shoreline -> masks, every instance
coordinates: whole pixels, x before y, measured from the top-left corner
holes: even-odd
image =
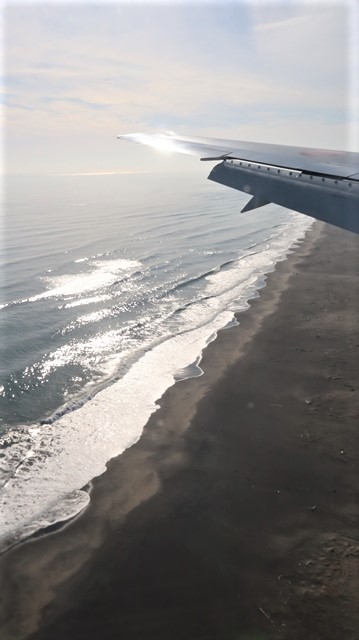
[[[201,329],[201,325],[188,329],[191,356],[187,353],[181,364],[181,350],[178,346],[181,334],[186,336],[187,330],[158,340],[141,354],[123,376],[115,376],[101,384],[91,392],[85,391],[83,395],[71,404],[59,408],[46,419],[24,426],[30,430],[41,426],[40,439],[42,446],[51,450],[55,433],[60,434],[67,431],[79,432],[79,438],[73,438],[72,447],[65,440],[63,449],[56,447],[59,453],[65,452],[60,464],[47,468],[37,468],[43,480],[36,511],[30,510],[22,527],[12,517],[12,501],[20,500],[20,519],[22,514],[23,506],[32,504],[32,493],[38,489],[32,484],[30,478],[21,474],[21,462],[17,490],[13,491],[11,476],[7,479],[9,492],[0,508],[4,507],[4,525],[0,537],[0,556],[14,547],[62,528],[81,515],[88,505],[90,497],[87,488],[93,479],[105,473],[108,462],[122,453],[139,439],[151,415],[157,411],[159,401],[167,390],[177,382],[203,375],[199,364],[202,360],[203,352],[222,330],[235,326],[238,322],[237,318],[249,307],[249,301],[259,296],[260,290],[265,287],[267,276],[274,271],[277,263],[283,261],[303,242],[305,234],[312,222],[304,218],[295,224],[295,215],[292,222],[296,228],[297,239],[290,238],[276,255],[277,262],[269,262],[261,268],[262,273],[251,283],[242,300],[243,291],[237,300],[232,299],[232,304],[218,312],[217,316],[205,328],[205,332],[197,341],[192,339]],[[86,447],[91,458],[91,469],[85,463],[86,473],[81,475],[82,462],[75,459],[71,474],[78,480],[66,483],[67,474],[62,473],[68,466],[70,456],[66,455],[66,446],[70,452],[86,444],[86,431],[82,426],[92,420],[94,424],[89,432],[90,447]],[[106,432],[91,413],[100,414],[101,405],[106,411],[106,407],[115,407],[110,418],[116,432],[117,414],[122,411],[121,429],[107,441]],[[133,411],[136,404],[131,394],[124,402],[115,402],[131,387],[130,376],[139,396],[144,392],[138,403],[138,407],[143,407],[143,411]],[[237,257],[229,262],[211,269],[201,277],[212,275],[233,262],[238,263],[241,258]],[[91,434],[94,441],[99,430],[103,432],[96,440],[105,451],[104,455],[97,456],[94,442],[91,447]],[[152,389],[143,384],[159,366],[163,373],[153,377]],[[46,495],[49,476],[58,480],[50,495]],[[244,259],[249,248],[249,256],[263,253],[254,245],[244,250]],[[171,353],[171,344],[177,341],[176,354]],[[10,438],[17,433],[9,428]],[[237,276],[242,282],[242,274],[240,269]],[[41,502],[44,492],[47,502]],[[166,359],[172,363],[166,368]],[[71,422],[80,422],[72,428]],[[35,452],[38,445],[35,439],[34,446]],[[176,310],[184,311],[187,305]],[[57,430],[54,434],[53,422]],[[104,396],[108,399],[104,405]]]
[[[137,443],[107,464],[107,472],[93,480],[89,507],[57,532],[16,546],[0,559],[7,592],[1,616],[4,640],[25,638],[41,624],[34,638],[101,637],[143,638],[244,638],[246,633],[266,633],[265,637],[354,638],[354,602],[344,610],[348,635],[340,635],[333,616],[344,618],[326,591],[327,556],[339,566],[337,549],[358,561],[358,543],[354,541],[355,502],[351,493],[357,452],[347,453],[354,427],[351,413],[358,404],[352,371],[355,346],[352,315],[355,310],[355,294],[350,291],[355,275],[348,261],[358,245],[356,237],[315,222],[300,245],[266,277],[266,286],[249,303],[249,309],[236,315],[238,326],[222,330],[204,351],[200,364],[204,374],[179,381],[165,392]],[[313,608],[319,606],[322,622],[326,613],[329,636],[313,632]],[[341,439],[331,428],[326,436],[327,421],[349,431]],[[347,363],[341,354],[338,321],[345,336]],[[320,588],[316,573],[320,552],[323,556]],[[340,313],[337,300],[344,297],[347,301],[345,313]],[[340,508],[340,519],[330,508],[330,499]],[[322,287],[323,271],[329,281],[332,263],[332,279]],[[355,572],[348,576],[354,595]],[[299,600],[305,609],[295,612]],[[313,535],[317,544],[309,548]],[[349,491],[346,510],[342,507]],[[314,466],[306,468],[308,457]],[[326,486],[327,472],[331,489]]]

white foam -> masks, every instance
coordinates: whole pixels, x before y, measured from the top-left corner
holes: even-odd
[[[178,333],[143,354],[123,378],[100,392],[78,409],[59,418],[55,423],[32,429],[26,449],[22,443],[17,458],[16,475],[7,474],[6,488],[0,495],[0,505],[3,515],[2,538],[4,544],[23,538],[40,528],[74,514],[83,507],[87,499],[80,490],[95,476],[103,473],[107,461],[132,445],[140,438],[144,426],[157,407],[157,401],[174,382],[178,373],[199,360],[199,354],[220,329],[232,322],[237,306],[245,307],[247,301],[261,285],[264,273],[273,270],[275,262],[284,258],[293,244],[304,235],[313,220],[298,214],[285,226],[277,230],[268,245],[259,253],[245,255],[227,269],[208,276],[204,294],[209,297],[183,310],[179,315]],[[92,340],[91,349],[103,350],[105,339],[107,347],[119,339],[115,330]]]

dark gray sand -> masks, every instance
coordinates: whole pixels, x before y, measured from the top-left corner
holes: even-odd
[[[358,445],[358,363],[359,359],[358,296],[359,237],[316,222],[301,246],[269,276],[267,286],[239,318],[240,326],[225,331],[206,349],[202,363],[204,376],[178,383],[166,393],[138,443],[109,463],[107,472],[93,482],[90,507],[76,520],[62,530],[13,549],[1,558],[2,592],[0,640],[116,639],[121,640],[258,640],[270,639],[307,640],[353,640],[359,638]]]

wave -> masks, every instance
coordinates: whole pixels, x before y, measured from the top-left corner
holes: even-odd
[[[117,260],[95,261],[91,262],[94,268],[89,272],[85,272],[75,275],[67,275],[51,277],[47,277],[46,281],[53,287],[42,293],[29,298],[30,303],[31,302],[50,297],[66,297],[77,296],[90,291],[94,291],[101,289],[118,282],[118,274],[125,271],[126,277],[134,272],[134,270],[141,266],[141,262],[122,259]]]
[[[244,308],[263,284],[264,274],[273,270],[276,262],[285,258],[312,223],[306,216],[294,216],[289,223],[259,248],[251,247],[239,258],[229,260],[189,281],[193,283],[200,279],[204,286],[199,298],[175,307],[159,308],[157,316],[143,316],[136,335],[136,320],[129,326],[105,332],[88,340],[67,345],[67,349],[55,350],[44,365],[45,369],[77,355],[89,363],[94,353],[100,353],[104,362],[112,362],[113,372],[109,372],[107,386],[91,396],[91,390],[80,400],[75,410],[69,411],[65,407],[49,421],[30,430],[24,427],[20,432],[21,445],[16,450],[16,442],[2,448],[3,467],[6,471],[6,492],[0,493],[0,505],[4,512],[3,543],[9,546],[39,529],[71,517],[87,503],[88,495],[83,495],[82,488],[95,476],[103,472],[109,459],[119,454],[138,440],[149,417],[157,408],[158,400],[169,386],[182,376],[198,375],[202,351],[222,328],[234,323],[234,312]],[[119,364],[128,356],[132,359],[119,379]],[[115,275],[113,265],[107,272]],[[132,261],[130,269],[139,269]]]
[[[52,275],[42,276],[42,281],[49,285],[49,288],[43,292],[27,298],[19,299],[7,302],[0,305],[0,310],[11,306],[34,302],[50,298],[71,298],[81,296],[82,294],[103,289],[115,284],[118,284],[121,280],[140,273],[141,262],[134,260],[121,259],[104,260],[103,261],[83,258],[74,262],[85,262],[94,268],[90,270],[76,274]],[[76,300],[73,306],[77,306],[77,304],[88,304],[86,298],[84,303],[80,300]],[[123,274],[123,277],[119,279],[119,274]],[[94,301],[98,302],[99,298]]]
[[[102,295],[87,297],[89,298],[82,298],[69,302],[64,303],[60,308],[68,309],[73,308],[80,306],[84,306],[92,304],[97,304],[97,303],[106,301],[111,299],[111,295],[107,294],[102,294]]]

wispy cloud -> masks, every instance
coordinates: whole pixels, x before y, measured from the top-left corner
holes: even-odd
[[[305,2],[285,3],[278,7],[261,3],[238,2],[233,4],[129,5],[34,5],[8,6],[6,13],[6,41],[8,162],[16,163],[21,153],[24,165],[32,156],[32,163],[65,165],[69,160],[80,168],[89,168],[87,153],[104,152],[111,163],[119,156],[118,146],[113,146],[114,137],[119,131],[146,130],[161,127],[191,133],[225,136],[235,131],[236,137],[248,137],[253,131],[267,140],[278,141],[285,135],[289,144],[300,134],[302,143],[323,146],[344,146],[349,102],[348,60],[346,45],[348,11],[344,5],[325,4],[313,6]],[[125,160],[130,163],[133,152],[129,152]]]

